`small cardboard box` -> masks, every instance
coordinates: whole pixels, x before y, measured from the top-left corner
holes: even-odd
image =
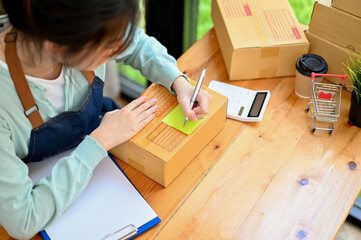
[[[331,0],[320,0],[315,3],[309,26],[309,32],[314,34],[324,39],[335,43],[348,48],[359,53],[361,52],[361,18],[357,17],[346,12],[340,10],[331,6]],[[361,0],[359,4],[361,6]]]
[[[287,0],[224,0],[212,0],[212,6],[211,13],[217,37],[230,80],[236,80],[262,78],[295,75],[295,64],[298,58],[303,54],[307,53],[309,44]]]
[[[154,119],[135,136],[126,142],[110,150],[110,153],[120,159],[165,187],[169,185],[172,181],[220,131],[224,127],[226,118],[227,98],[224,96],[205,87],[201,87],[212,95],[212,100],[209,107],[209,111],[206,118],[192,133],[188,135],[165,124],[161,120],[179,104],[175,96],[170,94],[168,90],[160,85],[152,84],[143,94],[149,99],[154,97],[158,99],[157,104],[159,108]],[[180,119],[183,124],[184,119]]]
[[[361,17],[361,7],[360,0],[333,0],[332,2],[332,6],[340,9],[347,12],[359,17]]]
[[[354,60],[358,58],[358,54],[350,50],[339,45],[326,40],[316,35],[306,31],[305,33],[310,43],[310,48],[309,53],[316,54],[324,58],[328,65],[328,73],[333,74],[337,74],[341,75],[346,73],[347,68],[343,64],[343,63],[347,64],[349,57],[348,53]],[[324,77],[333,83],[337,84],[341,83],[340,78],[336,78]],[[345,88],[352,85],[350,78],[346,78]],[[348,87],[347,89],[351,91]]]

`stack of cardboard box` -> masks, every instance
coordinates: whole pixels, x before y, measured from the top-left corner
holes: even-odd
[[[360,0],[318,0],[315,3],[308,31],[306,31],[306,35],[310,43],[309,53],[320,55],[325,59],[329,66],[328,73],[337,74],[344,74],[346,69],[343,63],[347,64],[350,55],[354,60],[358,57],[361,51],[361,7]],[[328,78],[331,82],[339,83],[339,79]],[[346,83],[346,86],[352,85],[349,78]]]

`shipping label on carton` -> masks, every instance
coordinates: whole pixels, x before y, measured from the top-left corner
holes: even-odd
[[[224,11],[225,11],[226,17],[238,17],[251,16],[252,14],[248,0],[243,0],[239,1],[235,0],[223,0],[222,3]]]

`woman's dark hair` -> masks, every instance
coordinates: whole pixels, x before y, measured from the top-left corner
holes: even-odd
[[[2,0],[3,7],[9,18],[10,22],[13,26],[23,37],[25,41],[30,40],[39,46],[46,40],[50,41],[65,47],[65,56],[70,56],[80,52],[86,47],[90,49],[100,46],[102,44],[115,44],[118,48],[114,51],[114,55],[125,50],[133,39],[139,16],[139,4],[138,0]]]

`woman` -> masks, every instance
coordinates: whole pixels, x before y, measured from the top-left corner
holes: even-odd
[[[203,118],[207,114],[210,97],[205,91],[201,91],[197,99],[199,105],[191,110],[189,105],[191,96],[194,89],[177,67],[175,59],[168,55],[165,48],[137,27],[138,13],[138,0],[2,0],[3,6],[9,17],[11,26],[0,34],[0,61],[0,223],[12,237],[22,239],[31,237],[56,220],[84,189],[91,177],[93,170],[111,148],[128,140],[152,120],[157,109],[156,99],[138,98],[119,111],[116,106],[110,99],[103,98],[102,94],[105,69],[104,64],[112,57],[140,70],[145,77],[177,94],[177,98],[187,117],[192,120]],[[50,177],[41,179],[34,187],[28,175],[28,169],[26,163],[41,160],[71,148],[75,148],[71,155],[60,160],[55,166]]]

